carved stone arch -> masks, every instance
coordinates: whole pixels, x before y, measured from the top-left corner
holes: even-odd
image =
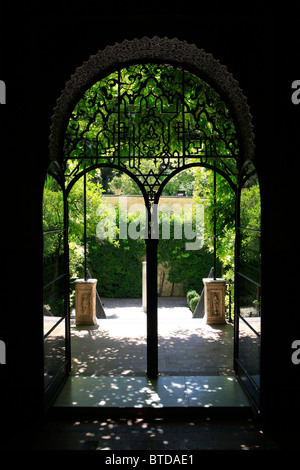
[[[238,163],[239,176],[245,162],[254,160],[254,138],[251,114],[245,97],[237,82],[227,68],[223,65],[210,54],[192,44],[176,39],[154,37],[150,38],[144,37],[140,39],[127,40],[105,48],[89,58],[82,66],[77,68],[66,85],[57,101],[52,118],[49,148],[50,161],[55,161],[62,165],[64,158],[63,148],[66,131],[71,114],[84,92],[101,79],[120,69],[131,65],[155,63],[181,67],[206,82],[218,93],[230,112],[237,132],[239,154]],[[157,300],[157,239],[150,237],[146,240],[147,250],[147,279],[152,279],[147,284],[147,373],[148,377],[157,377],[158,371]],[[153,221],[157,220],[154,213]],[[152,223],[152,217],[147,221]]]
[[[238,134],[240,150],[240,165],[247,160],[252,160],[254,155],[254,139],[252,119],[247,101],[238,83],[224,66],[210,54],[192,44],[176,39],[154,37],[152,38],[144,37],[140,39],[125,40],[112,46],[108,46],[89,58],[82,66],[77,68],[65,87],[57,101],[52,120],[49,149],[51,160],[62,161],[63,157],[63,142],[65,132],[71,112],[84,91],[97,81],[122,66],[150,61],[151,62],[168,63],[184,67],[211,85],[220,95],[230,110],[232,114]]]

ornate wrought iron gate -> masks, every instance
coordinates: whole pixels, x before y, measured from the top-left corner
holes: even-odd
[[[128,41],[100,52],[78,69],[66,86],[59,100],[53,117],[50,140],[50,158],[60,167],[64,177],[64,188],[67,196],[77,180],[95,168],[110,167],[128,174],[138,185],[143,195],[148,215],[145,235],[147,247],[147,279],[153,281],[147,285],[148,310],[147,323],[148,376],[153,377],[157,375],[157,241],[153,236],[157,222],[155,207],[165,186],[171,178],[182,170],[195,166],[202,166],[217,172],[227,180],[233,190],[237,192],[240,173],[244,163],[253,158],[254,150],[251,116],[246,101],[237,83],[224,67],[210,55],[192,45],[177,40],[144,38],[140,40]],[[146,170],[149,160],[153,164],[151,170]]]

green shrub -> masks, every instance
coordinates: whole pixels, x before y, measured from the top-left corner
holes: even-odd
[[[189,290],[187,293],[187,302],[189,306],[191,299],[198,295],[198,293],[194,290]]]
[[[200,296],[195,290],[189,290],[187,294],[187,303],[191,311],[194,312],[194,311],[199,300]]]
[[[197,294],[196,296],[191,299],[190,304],[190,308],[192,312],[194,312],[198,303],[198,302],[200,298],[201,297]]]

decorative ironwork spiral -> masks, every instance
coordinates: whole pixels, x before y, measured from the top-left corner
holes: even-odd
[[[89,88],[78,102],[70,117],[64,141],[65,175],[72,178],[83,168],[103,163],[113,165],[121,170],[125,168],[138,179],[144,187],[151,202],[165,178],[192,164],[203,164],[212,168],[216,168],[235,184],[239,151],[237,134],[231,114],[225,103],[214,89],[203,80],[182,68],[164,64],[138,64],[119,69],[97,82]],[[150,160],[154,163],[154,169],[146,171],[143,162]]]

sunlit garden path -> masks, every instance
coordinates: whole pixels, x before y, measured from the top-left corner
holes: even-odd
[[[98,325],[90,327],[76,327],[74,317],[71,324],[72,350],[72,375],[98,376],[145,375],[146,371],[146,313],[142,311],[142,304],[141,299],[102,299],[107,319],[97,319]],[[177,297],[160,297],[158,307],[159,363],[159,375],[233,375],[233,328],[232,324],[208,326],[203,319],[193,318],[190,310],[187,306],[185,298]]]

